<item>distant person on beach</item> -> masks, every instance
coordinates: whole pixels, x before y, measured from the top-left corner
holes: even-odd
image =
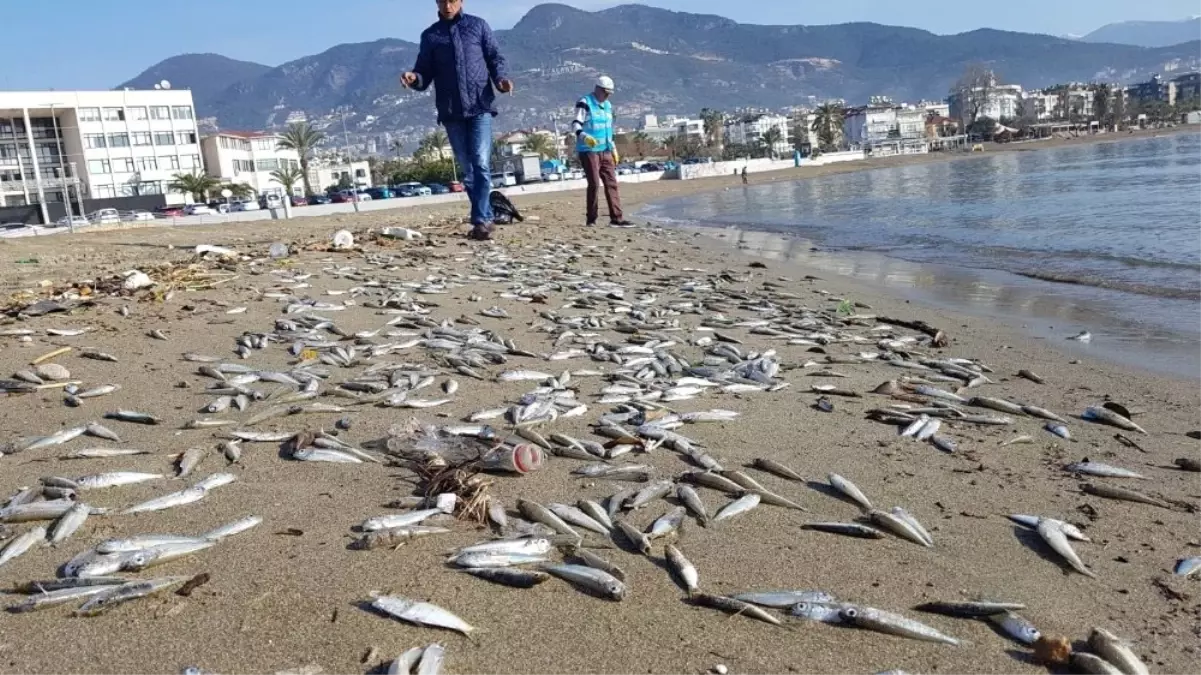
[[[402,74],[400,79],[403,86],[421,91],[434,84],[438,124],[444,126],[454,156],[463,168],[463,183],[471,205],[471,239],[486,240],[492,236],[493,216],[489,201],[491,182],[492,119],[496,114],[494,89],[502,93],[512,93],[514,84],[508,77],[506,60],[501,54],[490,27],[483,19],[462,12],[463,0],[436,0],[439,20],[421,34],[419,52],[413,69]]]
[[[614,143],[612,104],[608,100],[614,89],[613,79],[602,75],[597,81],[593,91],[582,98],[576,104],[572,129],[577,140],[576,149],[587,180],[586,201],[586,225],[595,226],[599,213],[599,200],[598,189],[603,185],[606,201],[609,209],[610,225],[616,227],[633,227],[632,223],[624,219],[617,182],[616,167],[620,159]]]
[[[747,169],[745,165],[742,169],[741,174],[742,184],[748,184]]]

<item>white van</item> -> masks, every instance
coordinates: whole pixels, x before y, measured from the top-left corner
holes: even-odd
[[[518,185],[514,172],[500,172],[492,174],[491,179],[492,185],[495,187],[505,187]]]

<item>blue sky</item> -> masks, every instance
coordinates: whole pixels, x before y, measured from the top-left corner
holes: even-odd
[[[8,66],[0,70],[0,89],[100,89],[113,87],[163,59],[180,53],[208,52],[275,65],[343,43],[394,37],[413,40],[436,17],[434,0],[289,0],[283,3],[260,0],[207,0],[200,2],[149,0],[57,0],[51,6],[30,2],[5,2],[2,12]],[[775,24],[824,24],[860,21],[912,26],[942,34],[962,32],[982,27],[1053,34],[1084,34],[1107,23],[1134,19],[1174,21],[1197,13],[1197,0],[1005,0],[1001,2],[899,2],[895,0],[753,0],[645,0],[643,4],[694,12],[720,14],[744,22]],[[497,28],[508,28],[538,1],[534,0],[464,0],[467,11],[484,16]],[[587,10],[623,4],[609,0],[565,0],[567,4]]]

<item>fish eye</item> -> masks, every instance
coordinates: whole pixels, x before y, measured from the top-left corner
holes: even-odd
[[[853,619],[857,617],[859,613],[856,608],[846,608],[842,610],[842,616],[848,619]]]

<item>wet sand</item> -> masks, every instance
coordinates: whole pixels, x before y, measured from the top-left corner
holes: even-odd
[[[853,519],[855,508],[812,487],[747,470],[766,486],[806,506],[808,514],[766,506],[708,530],[688,524],[678,544],[699,570],[702,588],[715,593],[777,588],[815,589],[922,620],[968,643],[956,648],[846,628],[790,622],[786,629],[691,606],[655,559],[602,549],[629,574],[629,595],[621,604],[592,598],[555,579],[529,591],[499,587],[444,568],[446,550],[486,538],[487,532],[460,523],[453,534],[419,540],[396,551],[348,551],[352,526],[412,491],[408,471],[392,466],[303,463],[282,458],[277,444],[246,444],[241,464],[229,468],[214,449],[194,476],[229,470],[240,478],[199,503],[158,513],[90,518],[77,536],[57,548],[38,548],[0,568],[0,586],[52,576],[57,565],[105,538],[143,533],[194,534],[253,513],[265,524],[195,556],[163,565],[139,576],[211,574],[211,581],[186,598],[171,595],[129,604],[97,618],[72,618],[70,605],[25,615],[0,614],[0,672],[173,672],[192,665],[210,672],[365,672],[411,647],[439,641],[447,645],[446,672],[704,672],[720,663],[734,672],[1047,672],[1022,648],[981,623],[910,611],[918,602],[978,595],[1027,603],[1023,614],[1045,633],[1083,640],[1095,624],[1132,641],[1153,672],[1197,672],[1201,617],[1197,581],[1171,576],[1178,557],[1201,554],[1196,513],[1084,496],[1061,464],[1087,457],[1141,472],[1153,480],[1120,484],[1196,505],[1201,496],[1197,475],[1172,469],[1173,458],[1198,455],[1198,443],[1183,434],[1201,427],[1196,384],[1080,358],[997,322],[912,304],[873,287],[836,277],[805,281],[806,267],[749,258],[688,232],[581,228],[579,192],[518,198],[517,205],[540,221],[502,227],[496,245],[472,245],[457,236],[461,206],[229,226],[142,230],[14,241],[0,245],[5,293],[45,280],[80,280],[165,260],[190,260],[190,247],[207,242],[261,253],[272,240],[324,240],[335,230],[407,225],[425,230],[433,241],[366,245],[366,252],[402,254],[392,277],[411,281],[468,270],[477,257],[499,249],[533,260],[558,244],[583,250],[573,269],[603,270],[632,292],[665,275],[693,276],[729,270],[732,288],[757,291],[765,280],[780,283],[806,306],[830,310],[845,296],[870,306],[862,312],[926,321],[947,331],[953,342],[939,354],[978,359],[996,371],[980,394],[1028,402],[1072,417],[1109,396],[1142,413],[1135,418],[1151,435],[1135,437],[1146,453],[1119,445],[1113,428],[1073,420],[1070,444],[1041,431],[1042,421],[1020,417],[1012,427],[948,426],[960,449],[952,456],[896,436],[896,428],[865,420],[862,412],[886,403],[884,397],[836,398],[834,414],[815,411],[809,385],[832,382],[863,393],[899,373],[884,364],[835,365],[848,379],[815,378],[799,365],[821,356],[742,329],[731,330],[750,350],[778,349],[789,389],[736,396],[710,393],[675,405],[680,411],[725,408],[743,413],[738,421],[685,428],[729,469],[769,456],[820,482],[831,470],[852,479],[879,507],[904,506],[931,531],[936,546],[929,550],[896,538],[860,540],[801,530],[804,521]],[[179,354],[194,351],[239,361],[230,351],[243,331],[268,332],[284,307],[261,295],[276,277],[242,263],[238,278],[213,291],[181,292],[162,304],[101,297],[92,309],[3,326],[39,329],[31,343],[0,337],[0,369],[5,377],[60,344],[77,348],[56,360],[86,384],[119,383],[123,390],[69,409],[53,391],[1,400],[0,443],[84,423],[118,408],[147,411],[163,419],[159,427],[107,422],[123,438],[120,444],[88,439],[0,458],[0,496],[48,475],[74,476],[120,469],[169,472],[174,454],[193,446],[215,447],[220,430],[180,430],[210,398],[200,392],[208,383]],[[534,330],[539,311],[559,311],[571,293],[553,293],[544,307],[505,301],[495,285],[470,282],[446,295],[432,296],[435,320],[470,316],[536,353],[553,351],[551,335]],[[354,407],[348,440],[368,442],[412,418],[442,425],[478,409],[507,404],[534,385],[461,379],[455,403],[426,411]],[[545,502],[605,497],[627,484],[572,478],[575,460],[554,459],[537,475],[497,479],[492,490],[511,509],[519,497]],[[360,607],[374,589],[432,601],[480,628],[475,640],[383,618]],[[1099,579],[1068,572],[1004,514],[1044,514],[1077,523],[1094,541],[1075,548]],[[326,292],[356,285],[321,272],[340,266],[368,267],[359,253],[299,254],[286,270],[315,273],[306,292],[319,301],[341,302]],[[176,480],[85,493],[96,506],[121,507],[181,488]],[[556,422],[549,429],[591,439],[586,426],[609,407],[594,403],[600,379],[577,379],[588,415]],[[628,204],[733,182],[717,180],[622,187]],[[155,455],[103,460],[59,460],[73,449],[98,446],[143,448]],[[347,332],[376,329],[389,318],[361,307],[328,314]],[[631,458],[669,477],[688,468],[675,453],[662,450]],[[308,415],[260,425],[267,429],[330,428],[336,415]],[[504,368],[598,368],[591,362],[515,358]],[[285,370],[293,360],[274,344],[243,363]],[[669,507],[662,500],[630,517],[644,527]],[[81,337],[47,337],[42,328],[94,327]],[[83,346],[119,356],[117,364],[78,358]],[[383,360],[431,365],[426,353],[412,351]],[[1029,433],[1036,443],[1000,448],[1001,440]],[[1042,374],[1045,386],[1013,376],[1022,367]],[[713,491],[701,491],[711,512],[728,500]],[[477,313],[496,304],[513,316],[494,320]],[[866,344],[830,347],[840,356],[873,349]],[[681,315],[684,340],[703,316]],[[333,381],[349,379],[357,370],[335,369]],[[701,349],[682,345],[677,350],[699,360]],[[755,178],[790,181],[795,171]],[[148,338],[152,328],[168,333],[168,342]],[[861,170],[865,162],[826,170]],[[616,343],[621,333],[597,331]],[[12,262],[36,256],[37,266]],[[663,291],[661,304],[681,296]]]

